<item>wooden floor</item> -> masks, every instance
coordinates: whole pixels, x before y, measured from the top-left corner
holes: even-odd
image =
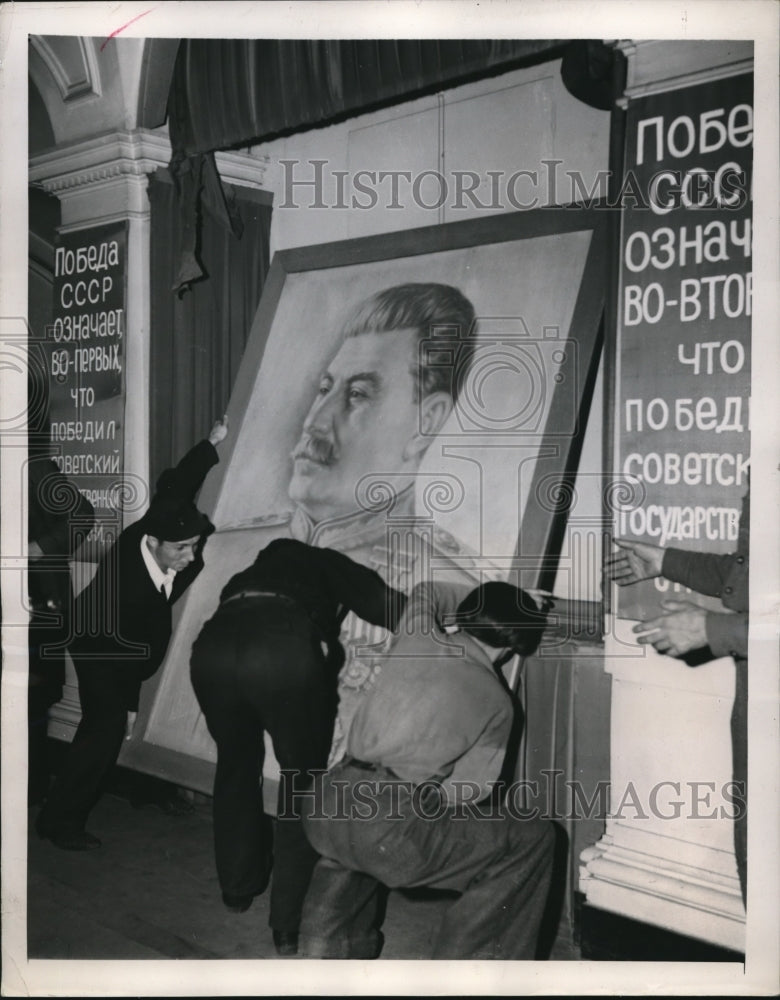
[[[171,785],[117,768],[110,787],[90,815],[88,829],[102,839],[102,848],[86,852],[66,852],[37,837],[33,828],[38,808],[28,810],[27,959],[277,959],[268,922],[269,893],[257,898],[247,913],[233,914],[223,906],[214,865],[210,798],[181,791]],[[449,894],[422,891],[390,893],[383,928],[385,942],[380,959],[428,959],[442,913],[453,897]],[[571,960],[580,955],[561,934],[548,951],[549,958]]]
[[[197,802],[188,813],[176,815],[150,803],[134,807],[127,799],[105,794],[91,815],[89,827],[104,843],[100,849],[83,853],[62,851],[34,835],[35,808],[29,811],[27,934],[29,959],[245,959],[276,958],[268,922],[268,893],[257,898],[248,912],[233,915],[222,906],[213,862],[210,805]],[[441,911],[448,901],[445,897],[411,899],[391,892],[384,926],[385,942],[382,959],[428,958]]]

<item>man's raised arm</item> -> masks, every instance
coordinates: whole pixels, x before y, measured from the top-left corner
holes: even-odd
[[[184,456],[174,468],[163,471],[157,482],[152,503],[164,502],[169,504],[193,502],[209,470],[220,461],[215,447],[228,434],[228,421],[226,417],[215,422],[208,437],[197,444]]]

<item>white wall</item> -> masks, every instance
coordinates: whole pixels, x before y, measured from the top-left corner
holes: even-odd
[[[270,158],[265,184],[274,194],[273,250],[460,220],[497,212],[573,201],[571,174],[579,173],[589,191],[607,166],[609,114],[589,108],[569,95],[561,82],[559,61],[514,71],[318,129],[254,146],[253,155]],[[370,200],[354,188],[355,175],[362,169],[378,173],[374,187],[379,199],[373,208],[338,207],[338,171],[346,171],[344,202]],[[316,175],[311,160],[324,160],[322,199],[329,207],[315,207],[312,188],[294,188],[293,197],[299,207],[285,207],[285,181],[310,180]],[[457,172],[471,171],[480,177],[474,195],[482,207],[472,205],[468,196],[458,192]],[[441,207],[434,207],[440,188],[433,176],[420,182],[416,199],[412,181],[424,171],[438,171],[445,179],[446,200]],[[377,177],[380,171],[409,171],[413,180],[398,179],[397,207],[392,208],[392,180]],[[515,178],[512,195],[506,192],[507,183],[519,171],[537,172],[538,178]],[[499,172],[499,197],[492,199],[490,171]],[[300,161],[295,168],[281,166],[282,159]],[[555,192],[547,181],[555,171],[558,182]],[[562,161],[553,172],[552,160]]]

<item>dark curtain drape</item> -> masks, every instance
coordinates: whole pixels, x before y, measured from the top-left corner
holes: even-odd
[[[250,145],[275,135],[304,130],[469,80],[551,58],[565,51],[567,43],[548,40],[350,40],[184,39],[179,46],[168,101],[168,115],[172,154],[169,170],[176,185],[182,221],[175,251],[177,265],[173,287],[182,292],[203,277],[203,263],[198,252],[200,203],[208,199],[236,235],[240,235],[240,215],[222,194],[213,156],[214,151]]]
[[[568,43],[557,40],[348,40],[191,39],[180,42],[168,105],[172,148],[187,156],[240,145],[248,145],[279,134],[313,127],[475,78],[550,59],[564,53]]]
[[[561,57],[563,82],[574,96],[596,107],[609,108],[613,99],[611,84],[613,50],[600,41],[522,40],[364,40],[184,39],[179,46],[168,101],[169,128],[172,147],[171,172],[177,186],[183,223],[177,250],[176,289],[185,290],[204,274],[197,250],[200,203],[207,198],[236,234],[240,234],[240,218],[229,199],[222,196],[213,151],[250,145],[272,137],[313,128],[471,80]]]
[[[613,51],[601,42],[584,40],[343,40],[185,39],[180,43],[168,103],[172,157],[168,175],[174,185],[150,184],[152,204],[152,300],[153,304],[152,469],[162,468],[182,451],[226,402],[240,353],[267,266],[267,217],[256,202],[249,209],[218,176],[213,151],[254,143],[281,134],[304,130],[477,78],[561,57],[563,82],[576,97],[596,107],[609,107],[613,99],[611,76]],[[183,392],[188,380],[194,387],[195,406],[168,392]],[[170,412],[180,415],[166,433],[153,424],[171,422]],[[248,310],[242,321],[235,314]],[[265,243],[259,234],[265,224]],[[211,342],[225,341],[220,349]]]
[[[154,483],[162,470],[176,463],[192,445],[207,434],[214,420],[225,413],[269,265],[269,243],[272,197],[266,193],[225,185],[225,195],[240,212],[243,233],[239,239],[205,203],[200,212],[199,256],[205,269],[204,280],[194,282],[182,297],[173,291],[178,271],[177,249],[181,244],[182,217],[176,190],[167,171],[159,170],[148,179],[151,214],[150,480]]]

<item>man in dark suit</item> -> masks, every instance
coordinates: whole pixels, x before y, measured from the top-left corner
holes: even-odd
[[[261,778],[264,755],[263,730],[268,732],[282,770],[273,856],[274,875],[269,918],[277,951],[282,956],[295,954],[303,901],[317,856],[304,835],[296,799],[310,788],[312,770],[326,768],[337,708],[337,677],[344,653],[339,641],[340,625],[349,610],[371,623],[394,630],[406,602],[405,596],[386,585],[378,574],[332,549],[318,548],[290,539],[276,539],[260,551],[254,563],[233,577],[222,590],[219,609],[203,628],[192,650],[191,675],[193,686],[218,750],[213,803],[216,866],[226,907],[242,913],[267,886],[272,862],[271,827],[263,811]]]
[[[202,550],[208,535],[214,530],[208,518],[197,509],[193,500],[210,468],[219,461],[215,446],[227,435],[227,421],[217,421],[208,438],[194,447],[174,469],[163,472],[148,511],[141,519],[124,530],[101,561],[92,582],[75,600],[70,649],[78,679],[82,718],[71,747],[35,826],[40,836],[67,850],[86,850],[100,846],[100,841],[85,830],[87,816],[98,796],[101,783],[116,762],[125,735],[131,737],[142,683],[156,672],[165,655],[171,635],[171,607],[203,568]]]

